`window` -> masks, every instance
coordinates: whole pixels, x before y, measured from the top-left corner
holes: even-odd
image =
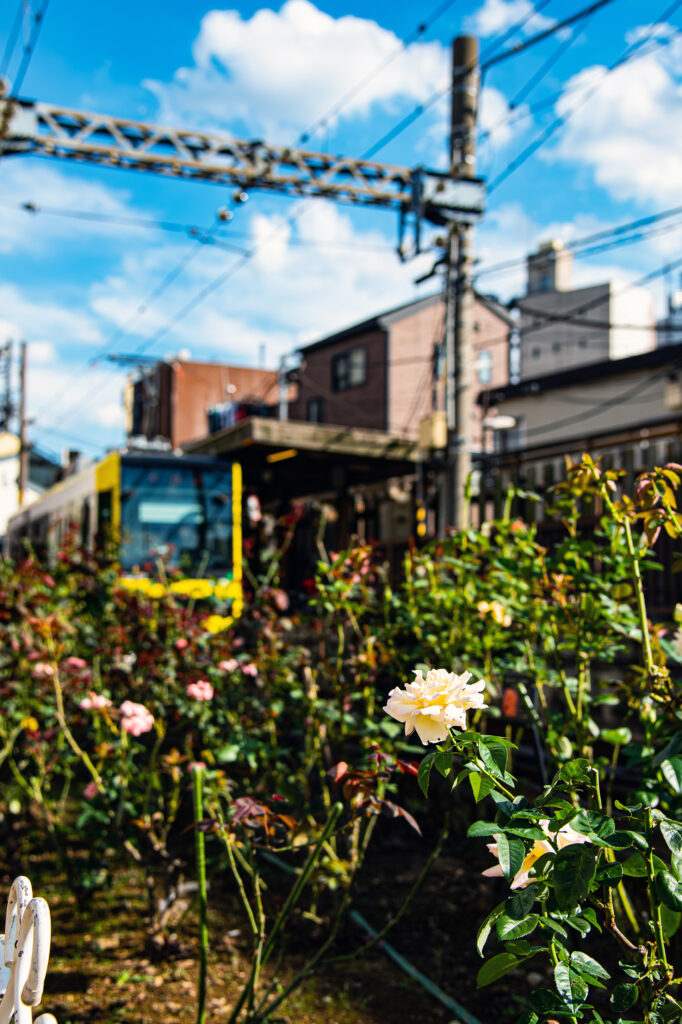
[[[492,378],[492,353],[488,350],[481,350],[478,355],[477,366],[478,383],[485,385],[490,385]]]
[[[366,383],[367,373],[367,352],[364,345],[339,354],[332,359],[331,367],[332,387],[334,391],[342,391],[354,387],[360,386]]]
[[[541,351],[539,347],[534,347],[531,352],[532,358],[539,358],[541,354]]]
[[[307,421],[311,423],[324,423],[324,399],[318,396],[308,399],[307,404]]]
[[[553,342],[552,345],[552,351],[556,353],[558,353],[561,349],[561,343],[559,342]]]
[[[583,349],[587,348],[588,344],[588,339],[585,337],[579,339],[578,343],[579,347]]]

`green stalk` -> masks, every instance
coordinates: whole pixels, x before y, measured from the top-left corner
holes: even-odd
[[[250,976],[245,985],[237,1002],[233,1008],[227,1024],[236,1024],[247,999],[253,1000],[254,988],[254,978],[262,969],[271,955],[276,938],[297,902],[314,866],[317,861],[343,810],[343,805],[338,801],[332,807],[324,828],[298,878],[291,890],[274,924],[271,932],[266,942],[260,946],[261,952],[254,960]]]
[[[343,804],[338,802],[333,805],[325,826],[319,838],[281,910],[274,924],[264,948],[261,960],[261,966],[266,963],[272,951],[276,939],[287,918],[295,906],[310,875],[317,861],[343,810]]]
[[[200,941],[198,986],[197,999],[197,1024],[205,1024],[206,983],[208,943],[207,914],[206,867],[205,852],[205,836],[200,827],[203,817],[202,768],[194,764],[192,772],[195,837],[196,866],[199,897],[199,937]]]
[[[639,562],[633,539],[629,520],[625,517],[624,524],[627,549],[631,560],[637,605],[643,646],[648,674],[652,676],[656,674],[651,645],[643,584]]]
[[[655,871],[653,847],[653,829],[651,808],[646,808],[646,836],[648,847],[646,859],[648,888],[652,922],[653,924],[657,951],[659,960],[667,973],[669,969],[667,960],[660,905],[654,894],[654,883]]]

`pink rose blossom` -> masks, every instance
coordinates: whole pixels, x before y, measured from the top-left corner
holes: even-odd
[[[85,787],[83,791],[83,795],[85,799],[90,800],[94,798],[98,794],[99,790],[97,785],[94,781],[90,781]]]
[[[224,672],[231,672],[235,671],[238,667],[238,662],[233,658],[229,658],[231,659],[224,660],[218,663],[218,669]]]
[[[112,703],[110,699],[103,695],[91,691],[88,697],[81,700],[79,706],[84,710],[90,710],[94,709],[99,710],[111,706]]]
[[[207,766],[205,762],[200,761],[191,762],[188,766],[188,772],[191,773],[194,771],[198,771],[205,770]]]
[[[54,674],[54,669],[50,664],[42,662],[37,662],[34,666],[32,672],[32,677],[35,679],[42,679],[48,677],[52,677]]]
[[[121,724],[124,731],[134,736],[138,736],[151,730],[153,726],[154,720],[153,716],[144,705],[130,701],[124,701],[120,708],[122,716]]]
[[[70,656],[65,659],[64,663],[64,667],[70,671],[80,671],[87,668],[87,662],[82,658],[74,656]]]
[[[186,692],[188,696],[200,701],[208,701],[212,699],[214,695],[214,687],[206,680],[200,680],[187,686]]]
[[[175,646],[177,650],[181,651],[187,648],[188,644],[188,640],[182,637],[175,641]]]
[[[257,677],[259,675],[257,666],[253,663],[248,663],[242,666],[242,670],[245,675],[253,677]]]

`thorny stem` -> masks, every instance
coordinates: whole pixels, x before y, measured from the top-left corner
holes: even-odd
[[[658,958],[667,973],[668,967],[660,904],[654,897],[654,883],[655,871],[653,847],[653,829],[651,808],[646,808],[645,814],[646,828],[646,835],[648,847],[646,858],[648,887],[652,921],[656,943]]]

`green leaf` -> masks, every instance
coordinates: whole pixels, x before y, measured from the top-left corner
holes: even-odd
[[[675,756],[664,761],[660,764],[661,771],[667,783],[676,795],[682,794],[682,757]]]
[[[538,1024],[539,1018],[537,1014],[532,1010],[528,1010],[517,1020],[516,1024]]]
[[[682,825],[669,820],[662,820],[659,825],[661,833],[670,850],[674,853],[678,853],[682,852]]]
[[[453,760],[453,751],[446,751],[444,752],[437,752],[435,758],[435,765],[437,770],[443,777],[447,777],[451,769]]]
[[[618,884],[623,876],[623,865],[617,862],[608,862],[597,871],[596,878],[597,882],[606,885],[614,886]]]
[[[558,774],[562,780],[568,782],[583,781],[587,782],[590,781],[589,762],[583,758],[578,758],[561,766]]]
[[[539,988],[530,993],[529,1002],[532,1008],[539,1014],[544,1017],[551,1012],[561,1008],[562,1004],[560,999],[553,991],[543,988]]]
[[[557,991],[569,1008],[574,1011],[584,1002],[588,994],[588,986],[582,977],[569,962],[563,961],[555,965],[554,978]]]
[[[661,871],[654,877],[654,887],[656,894],[661,902],[670,909],[676,911],[682,910],[682,883],[678,882],[672,874],[667,871]]]
[[[573,844],[563,848],[557,853],[553,873],[554,891],[560,910],[569,911],[587,896],[595,876],[596,866],[596,853],[593,848],[582,844]]]
[[[591,957],[581,952],[573,952],[571,955],[571,964],[583,973],[592,977],[606,979],[610,978],[610,974],[595,960]]]
[[[428,796],[428,792],[430,775],[436,755],[433,751],[424,757],[419,766],[417,780],[419,786],[426,798]]]
[[[477,976],[477,988],[482,988],[498,980],[507,974],[517,966],[521,961],[511,953],[503,952],[486,961],[479,970]]]
[[[632,735],[631,730],[627,727],[624,726],[616,728],[601,731],[600,738],[605,742],[615,746],[623,746],[629,744],[632,739]]]
[[[645,859],[640,852],[635,852],[628,857],[622,864],[623,870],[623,875],[631,877],[645,877],[647,874],[647,867]]]
[[[497,839],[498,853],[498,859],[504,875],[507,881],[511,882],[521,867],[525,858],[525,849],[522,841],[518,839],[510,839],[504,834],[500,834]]]
[[[505,902],[502,902],[489,913],[481,925],[478,932],[476,942],[476,947],[479,954],[482,958],[484,948],[493,926],[498,919],[503,916],[505,909]]]
[[[637,1003],[638,995],[638,991],[636,985],[629,983],[623,983],[616,986],[611,994],[609,1002],[611,1006],[615,1011],[620,1012],[628,1010]]]
[[[663,761],[682,751],[682,732],[677,732],[653,760],[652,767],[659,767]]]
[[[505,915],[497,921],[497,934],[500,941],[520,939],[532,933],[538,925],[539,917],[536,913],[526,916],[526,920],[520,921],[509,918]]]
[[[477,821],[472,824],[467,831],[467,837],[487,837],[498,834],[500,831],[501,826],[495,823],[482,821]]]
[[[522,920],[531,910],[536,900],[538,889],[537,885],[531,884],[524,888],[516,891],[506,900],[505,907],[505,911],[508,916],[518,921]]]
[[[482,800],[491,792],[494,787],[494,782],[488,777],[472,771],[469,775],[469,781],[474,797],[475,803],[479,803]]]
[[[610,817],[595,811],[582,811],[575,820],[571,820],[571,824],[574,829],[582,834],[589,835],[596,835],[601,838],[605,838],[615,832],[615,823]]]

